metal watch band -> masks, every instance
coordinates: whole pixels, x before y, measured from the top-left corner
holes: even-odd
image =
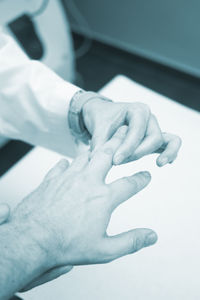
[[[76,92],[71,101],[70,104],[68,116],[68,122],[70,130],[73,136],[81,141],[87,145],[91,137],[90,134],[86,128],[84,122],[82,114],[82,109],[85,104],[93,99],[98,99],[110,102],[112,102],[112,100],[102,96],[97,93],[88,91],[88,92],[81,90],[77,92]]]

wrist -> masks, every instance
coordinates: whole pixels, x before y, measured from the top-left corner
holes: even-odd
[[[96,98],[93,98],[88,101],[85,103],[84,104],[82,107],[82,109],[83,115],[87,114],[90,110],[91,112],[91,108],[95,107],[93,106],[95,105],[102,102],[102,99],[101,98],[97,96]]]
[[[46,255],[43,250],[32,237],[30,234],[29,228],[27,231],[27,224],[19,224],[19,223],[10,221],[10,222],[0,226],[0,239],[1,243],[0,252],[0,299],[5,299],[9,298],[16,292],[22,289],[27,285],[46,271]]]
[[[72,135],[86,144],[88,144],[88,142],[91,137],[90,133],[85,125],[85,115],[86,115],[88,111],[87,107],[91,107],[91,103],[94,104],[98,102],[99,103],[103,101],[113,102],[109,99],[102,96],[97,93],[93,92],[80,91],[75,94],[70,103],[70,106],[68,116],[68,122]]]
[[[27,220],[26,222],[19,220],[12,220],[9,223],[5,224],[4,232],[7,232],[6,242],[7,242],[13,245],[11,248],[16,247],[17,249],[16,261],[23,265],[26,265],[28,273],[32,274],[37,273],[44,272],[48,267],[48,250],[47,252],[48,247],[44,248],[43,244],[44,237],[43,233],[40,228],[33,224],[32,220]],[[43,234],[43,239],[42,237]]]

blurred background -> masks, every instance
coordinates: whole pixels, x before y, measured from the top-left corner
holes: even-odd
[[[123,74],[138,82],[191,108],[200,111],[200,20],[199,16],[200,6],[200,0],[170,0],[166,1],[158,0],[100,0],[10,0],[0,0],[0,25],[6,33],[10,34],[31,59],[36,59],[43,62],[63,78],[87,90],[97,91],[117,74]],[[0,175],[4,174],[6,170],[31,149],[30,145],[17,141],[10,141],[0,136]]]

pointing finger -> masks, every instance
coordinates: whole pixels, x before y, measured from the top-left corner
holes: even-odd
[[[164,143],[163,143],[161,151],[163,151],[159,157],[157,159],[157,165],[161,167],[168,163],[169,163],[173,162],[176,158],[182,142],[181,141],[180,137],[167,133],[163,133]],[[164,152],[163,150],[164,148]]]
[[[116,153],[113,160],[115,165],[116,164],[120,164],[127,158],[133,154],[135,150],[140,144],[144,137],[146,132],[149,116],[149,114],[145,114],[140,112],[133,112],[131,111],[127,113],[127,120],[129,125],[128,128],[128,132],[126,138],[125,138],[123,143],[119,148]]]
[[[150,229],[135,229],[115,236],[106,238],[106,243],[105,247],[106,259],[108,262],[116,259],[123,256],[134,253],[140,250],[145,247],[148,247],[156,243],[157,239],[157,234],[153,231]]]
[[[112,166],[113,158],[113,156],[116,150],[121,144],[123,141],[127,131],[127,126],[121,126],[116,132],[111,139],[95,152],[92,154],[90,164],[90,169],[94,171],[101,179],[104,179],[108,172]]]
[[[133,160],[138,159],[144,156],[152,153],[159,149],[162,146],[163,142],[162,132],[161,131],[157,121],[155,117],[152,115],[149,121],[149,122],[145,138],[136,150],[133,156]]]
[[[111,191],[112,199],[112,205],[113,209],[114,209],[123,202],[127,200],[134,195],[146,187],[149,183],[151,179],[151,176],[149,172],[140,172],[136,174],[131,176],[122,178],[117,180],[109,185]]]

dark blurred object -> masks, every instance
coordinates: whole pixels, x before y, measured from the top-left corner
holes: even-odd
[[[34,147],[26,143],[20,141],[16,141],[14,140],[9,142],[6,145],[0,149],[0,176],[2,175],[19,160],[33,148]]]
[[[44,49],[36,30],[34,23],[31,18],[28,14],[24,14],[16,19],[9,23],[8,22],[8,26],[11,31],[29,57],[32,59],[40,60],[43,57],[44,53]]]
[[[23,300],[23,299],[16,296],[15,296],[10,299],[11,300]]]

